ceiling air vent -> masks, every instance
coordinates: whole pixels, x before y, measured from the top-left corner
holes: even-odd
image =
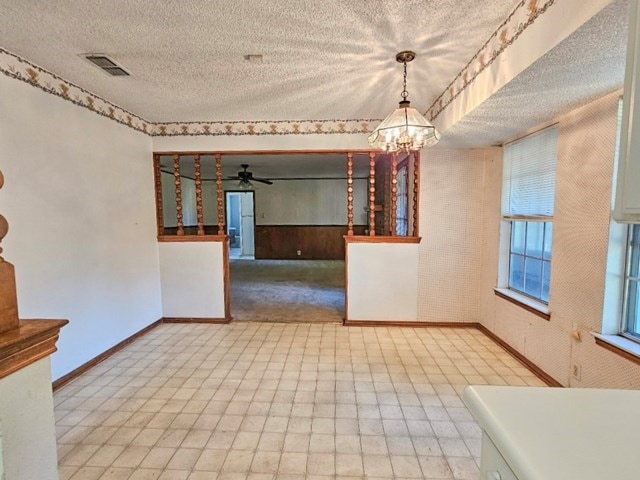
[[[107,73],[112,76],[129,76],[130,74],[120,66],[113,61],[105,55],[93,54],[86,54],[82,56],[90,62],[99,68]]]

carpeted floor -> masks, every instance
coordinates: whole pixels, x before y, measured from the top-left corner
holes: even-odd
[[[231,313],[235,321],[304,322],[341,322],[344,315],[344,261],[300,260],[231,260],[230,265],[231,291]]]

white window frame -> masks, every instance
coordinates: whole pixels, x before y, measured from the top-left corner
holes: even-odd
[[[634,238],[634,234],[640,236],[640,224],[631,224],[627,226],[626,247],[626,251],[624,277],[624,282],[622,300],[622,311],[620,325],[620,334],[626,338],[635,342],[640,343],[640,332],[631,332],[629,326],[631,320],[629,317],[630,291],[632,283],[640,283],[638,276],[631,276],[631,272],[633,256],[633,248],[632,241]],[[640,246],[637,247],[640,250]],[[640,255],[640,251],[637,254]]]
[[[496,291],[524,305],[540,312],[546,315],[550,314],[549,307],[549,301],[544,300],[540,297],[534,297],[524,292],[510,287],[510,274],[511,242],[513,222],[547,222],[553,224],[553,214],[547,215],[515,215],[505,214],[505,195],[511,198],[509,192],[503,191],[502,202],[502,216],[499,255],[499,267]],[[554,123],[528,135],[520,138],[514,141],[520,141],[532,136],[553,128],[558,136],[558,125]],[[549,261],[549,268],[551,268],[552,258],[552,252]],[[505,189],[505,182],[503,176],[503,189]],[[555,197],[555,185],[552,192]],[[552,294],[549,293],[549,300]],[[557,160],[557,150],[556,152],[556,162]]]

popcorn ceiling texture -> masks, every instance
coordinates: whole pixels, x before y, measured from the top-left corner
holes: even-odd
[[[640,370],[637,365],[596,345],[590,331],[601,331],[604,288],[610,214],[610,202],[619,91],[559,117],[559,142],[549,307],[551,311],[551,321],[546,321],[494,295],[497,274],[500,215],[501,161],[486,163],[483,227],[483,259],[481,287],[482,323],[488,328],[565,386],[586,387],[640,388]],[[582,366],[581,381],[571,377],[571,367],[574,363]],[[577,342],[570,337],[575,322],[583,339]]]
[[[622,87],[624,76],[628,20],[629,0],[615,0],[560,44],[502,88],[447,131],[440,143],[444,146],[461,148],[499,143],[551,118],[578,107]]]
[[[0,29],[0,45],[152,122],[383,118],[400,98],[402,75],[394,56],[399,50],[410,48],[419,54],[410,69],[410,93],[416,107],[424,111],[443,90],[513,9],[515,0],[494,0],[480,4],[473,0],[443,0],[437,3],[414,0],[371,1],[297,0],[229,2],[225,0],[167,2],[159,0],[112,2],[65,0],[50,2],[0,0],[4,20]],[[77,56],[83,53],[107,53],[131,72],[132,77],[114,79]],[[264,64],[256,65],[244,60],[244,54],[264,54]]]

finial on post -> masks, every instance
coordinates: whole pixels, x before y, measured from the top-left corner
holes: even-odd
[[[0,245],[0,334],[10,330],[19,328],[16,288],[15,277],[15,273],[13,265],[5,261],[1,254],[3,250]],[[0,244],[8,232],[8,221],[0,214]],[[0,170],[0,190],[4,184],[4,177]]]

